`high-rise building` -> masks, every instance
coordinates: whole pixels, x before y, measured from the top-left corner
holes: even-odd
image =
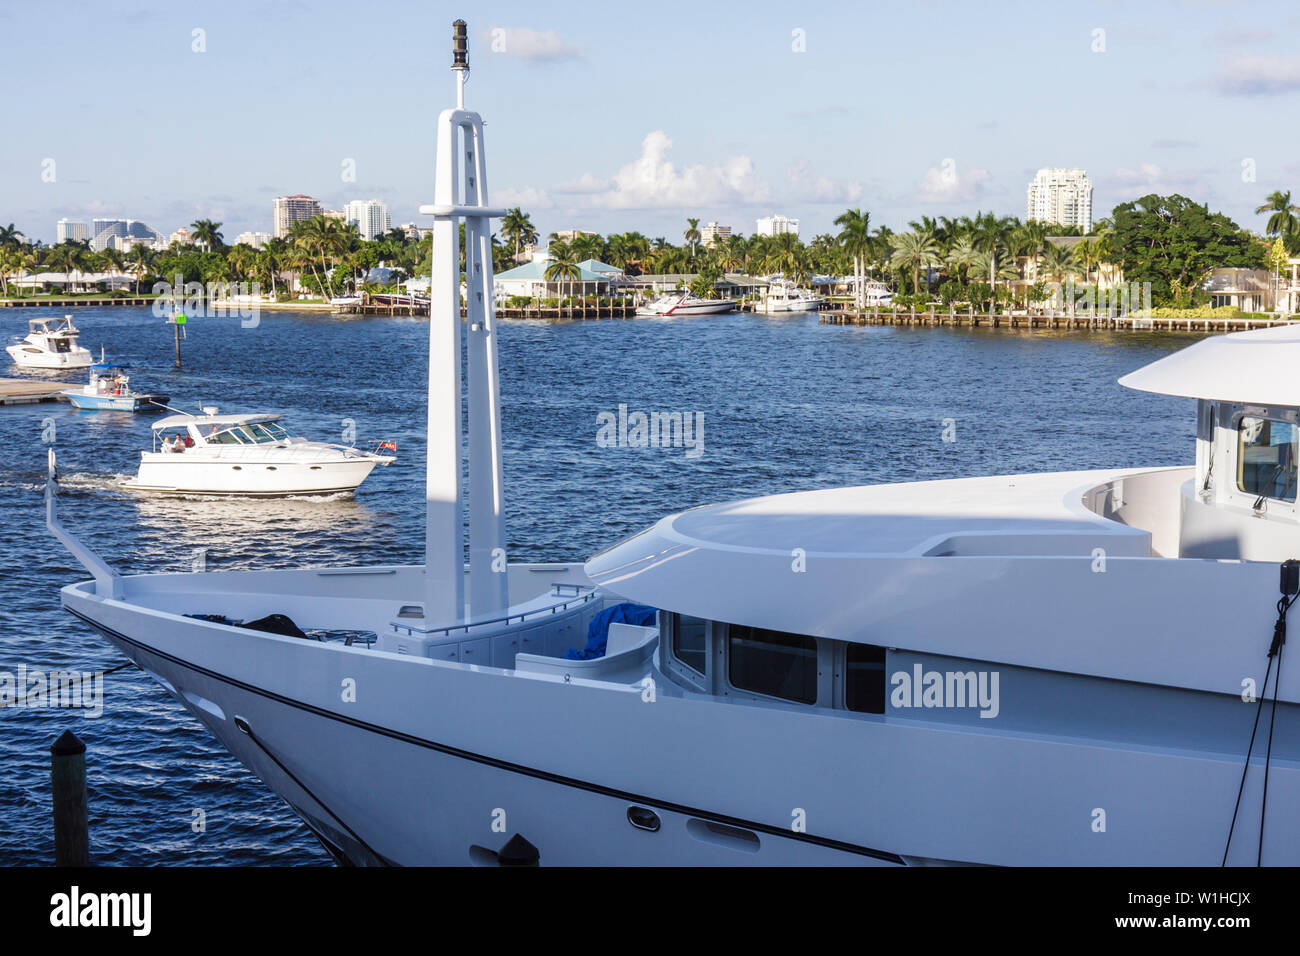
[[[170,241],[175,243],[184,244],[192,244],[193,240],[192,235],[187,227],[182,226],[170,236]]]
[[[715,241],[724,241],[732,234],[732,228],[729,226],[723,226],[711,221],[700,230],[702,244],[706,247],[711,247]],[[796,230],[797,235],[797,225]]]
[[[349,201],[344,207],[344,221],[356,225],[363,240],[372,240],[391,229],[391,219],[387,205],[378,199]]]
[[[1027,190],[1027,208],[1026,219],[1067,226],[1078,226],[1086,234],[1092,227],[1092,185],[1084,169],[1044,168],[1039,170]]]
[[[273,233],[275,238],[283,238],[288,235],[294,223],[310,219],[322,213],[322,208],[318,200],[310,196],[299,194],[297,195],[276,197],[273,202]]]
[[[89,237],[87,225],[84,221],[75,221],[65,218],[58,220],[56,226],[56,243],[62,243],[66,241],[87,241]]]
[[[151,246],[161,238],[158,233],[142,221],[130,219],[104,219],[93,219],[89,230],[91,250],[98,252],[110,248],[129,248],[136,244]]]
[[[250,231],[239,234],[236,240],[236,245],[243,244],[259,249],[263,247],[272,237],[269,233],[263,232]]]
[[[798,236],[799,230],[799,220],[786,217],[782,215],[775,215],[766,218],[758,219],[756,223],[756,234],[762,236],[774,236],[788,233]]]

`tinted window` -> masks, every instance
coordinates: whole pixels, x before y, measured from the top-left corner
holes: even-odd
[[[1240,489],[1247,493],[1287,501],[1295,501],[1297,468],[1296,457],[1297,427],[1289,423],[1251,417],[1242,417],[1239,428],[1240,444]]]
[[[735,688],[804,703],[815,703],[817,698],[817,648],[815,638],[731,624],[729,628],[729,680]]]
[[[706,637],[706,621],[696,618],[683,615],[676,615],[673,629],[673,654],[681,662],[702,675],[706,675],[707,646]]]
[[[880,647],[850,643],[846,648],[845,706],[850,710],[869,713],[884,713],[886,680],[885,675],[885,649]]]

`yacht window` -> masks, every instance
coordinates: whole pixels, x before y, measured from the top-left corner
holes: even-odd
[[[845,705],[847,709],[859,712],[883,714],[886,695],[885,651],[883,647],[850,643],[846,647]]]
[[[816,702],[818,675],[816,638],[738,625],[729,625],[729,682],[736,688],[783,699],[811,704]]]
[[[706,672],[707,649],[706,632],[707,621],[701,619],[684,615],[676,615],[673,628],[673,656],[688,667],[703,676]]]
[[[1246,493],[1274,499],[1292,502],[1296,500],[1297,457],[1297,427],[1290,423],[1246,416],[1241,419],[1239,427],[1239,488]]]
[[[276,441],[288,439],[288,431],[281,426],[273,422],[267,422],[260,426],[273,436]]]
[[[211,436],[206,440],[210,443],[231,445],[244,444],[236,435],[233,430],[228,429]]]
[[[278,439],[269,430],[262,425],[254,423],[244,426],[246,431],[251,431],[255,441],[263,443],[276,441]]]

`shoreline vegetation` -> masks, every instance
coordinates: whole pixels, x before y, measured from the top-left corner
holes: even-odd
[[[1271,193],[1256,211],[1269,216],[1261,236],[1185,196],[1152,194],[1118,206],[1088,232],[986,213],[955,218],[923,216],[898,233],[885,226],[873,228],[869,212],[849,208],[834,220],[838,233],[816,235],[807,244],[794,235],[726,237],[705,246],[696,219],[687,219],[681,245],[640,233],[549,235],[544,276],[557,294],[538,298],[510,296],[507,308],[562,308],[594,299],[571,294],[584,260],[597,259],[629,275],[679,276],[679,286],[709,297],[726,274],[756,276],[779,274],[802,286],[815,275],[842,277],[852,294],[838,298],[859,309],[866,307],[862,284],[877,281],[892,290],[892,309],[971,308],[985,312],[1045,306],[1064,282],[1098,299],[1122,286],[1150,286],[1150,306],[1178,317],[1222,317],[1226,311],[1209,307],[1209,294],[1202,288],[1215,268],[1267,269],[1281,280],[1289,258],[1300,254],[1300,207],[1292,204],[1290,191]],[[204,284],[258,283],[270,307],[328,307],[329,298],[359,293],[402,292],[406,281],[430,274],[431,237],[415,238],[396,228],[373,240],[362,240],[355,226],[323,215],[295,223],[288,238],[270,240],[262,247],[224,244],[220,223],[201,218],[192,224],[193,240],[156,251],[139,244],[127,251],[93,251],[86,242],[68,241],[52,246],[26,243],[13,223],[0,227],[0,298],[25,301],[154,297],[154,283],[182,280]],[[509,209],[492,238],[493,260],[500,273],[523,259],[539,237],[527,212]],[[76,284],[75,274],[100,274],[120,280],[101,284],[99,293],[32,293],[14,285],[37,273],[62,273],[65,288]],[[615,292],[608,299],[626,299],[626,292]]]

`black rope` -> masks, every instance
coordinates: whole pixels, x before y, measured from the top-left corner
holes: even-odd
[[[1257,867],[1262,866],[1262,855],[1267,797],[1271,757],[1271,750],[1280,682],[1282,662],[1282,653],[1285,643],[1285,612],[1295,600],[1293,596],[1283,609],[1280,600],[1281,627],[1279,632],[1276,628],[1274,642],[1269,652],[1270,658],[1276,653],[1278,666],[1274,678],[1274,687],[1271,708],[1270,721],[1264,771],[1264,779],[1261,803],[1261,811]]]
[[[1261,803],[1261,815],[1257,867],[1262,864],[1263,834],[1272,741],[1281,668],[1281,652],[1286,640],[1286,620],[1287,612],[1300,594],[1289,594],[1286,587],[1287,566],[1295,563],[1289,560],[1283,566],[1283,594],[1277,602],[1278,619],[1275,624],[1273,637],[1268,653],[1268,663],[1262,687],[1257,698],[1257,709],[1245,760],[1221,866],[1226,866],[1228,855],[1238,816],[1264,701],[1267,695],[1270,676],[1274,676],[1274,685],[1266,757],[1263,797]],[[1277,675],[1273,675],[1273,660],[1276,655],[1278,662]]]
[[[16,701],[10,704],[2,705],[8,707],[17,707],[21,706],[34,697],[40,696],[49,692],[50,688],[35,691]],[[128,662],[102,672],[100,672],[100,676],[105,676],[127,668],[136,666],[135,662],[129,660]]]

